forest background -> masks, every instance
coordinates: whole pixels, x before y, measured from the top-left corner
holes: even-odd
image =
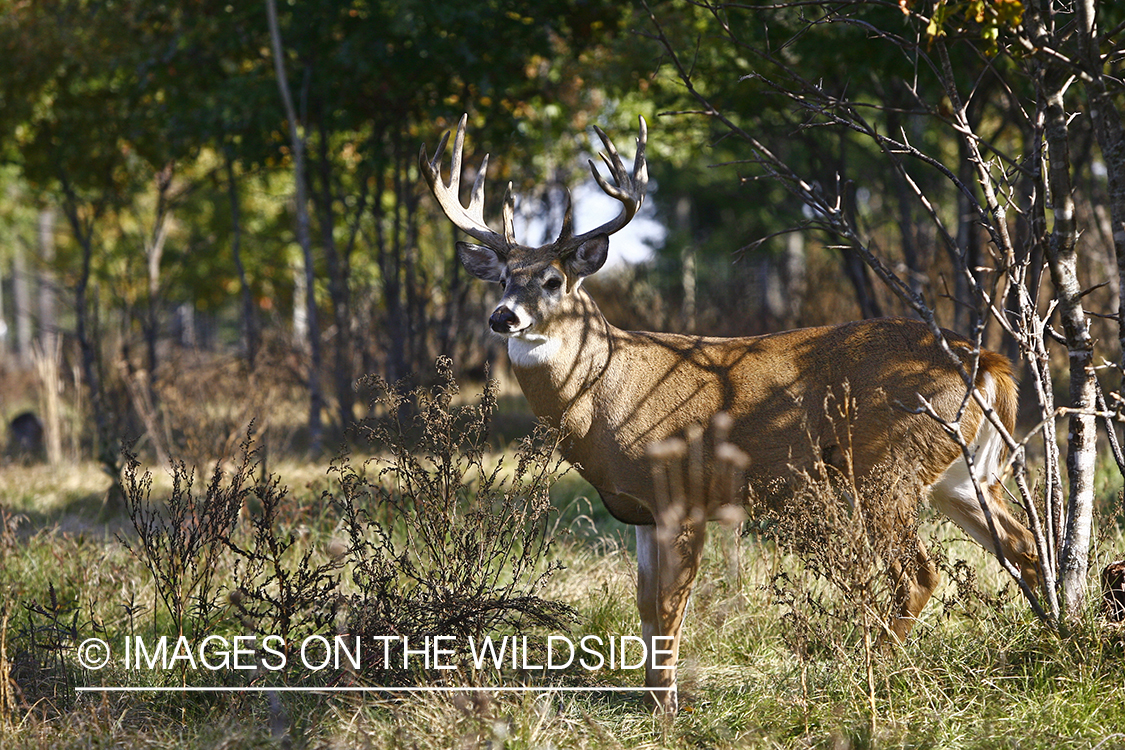
[[[459,371],[480,375],[500,354],[483,323],[492,291],[470,281],[455,259],[453,231],[419,186],[416,152],[469,112],[470,156],[492,151],[490,183],[515,182],[523,238],[531,243],[558,231],[564,187],[578,189],[578,222],[597,221],[584,160],[595,123],[627,144],[640,113],[652,122],[648,237],[619,244],[644,258],[597,277],[609,318],[624,327],[736,336],[908,311],[873,280],[856,253],[813,231],[782,234],[807,222],[807,209],[777,184],[755,179],[746,165],[715,167],[747,158],[712,118],[661,115],[694,107],[651,30],[645,7],[587,0],[565,3],[283,2],[278,17],[286,87],[297,120],[290,132],[263,7],[226,3],[8,2],[0,19],[0,47],[8,60],[0,87],[0,151],[3,155],[0,262],[6,418],[39,404],[30,373],[36,352],[58,359],[65,410],[59,436],[70,456],[97,456],[112,467],[122,439],[141,436],[166,458],[181,428],[159,407],[161,387],[193,370],[241,367],[247,399],[264,390],[252,375],[264,363],[307,396],[303,446],[334,445],[363,411],[352,384],[361,374],[378,372],[393,380],[430,371],[437,353],[452,355]],[[787,151],[826,183],[856,177],[863,222],[921,292],[956,299],[959,278],[901,196],[896,176],[872,167],[873,154],[846,131],[808,132],[797,109],[762,82],[742,80],[756,68],[751,55],[731,53],[700,6],[654,5],[697,69],[745,128],[784,137]],[[886,61],[855,53],[847,43],[799,50],[806,73],[878,102],[900,95],[883,77]],[[978,255],[982,240],[954,194],[931,196]],[[1087,210],[1100,206],[1096,159],[1081,155]],[[890,110],[926,138],[941,139],[951,160],[960,153],[954,137]],[[1085,235],[1097,279],[1114,266],[1101,237]],[[965,331],[970,320],[965,307],[950,304],[942,323]],[[781,39],[804,23],[795,9],[787,27],[762,25],[761,33]],[[298,171],[305,201],[298,203],[294,169]]]
[[[530,244],[554,238],[569,188],[576,194],[577,231],[602,221],[586,165],[596,124],[629,156],[639,114],[649,121],[650,192],[635,234],[613,238],[613,264],[589,282],[610,322],[625,328],[737,336],[886,315],[909,315],[967,334],[1018,362],[1027,451],[1045,466],[1034,487],[1048,527],[1040,536],[1058,581],[1038,613],[1053,626],[1089,607],[1087,558],[1095,509],[1117,526],[1119,475],[1104,479],[1120,411],[1125,259],[1125,140],[1121,136],[1124,9],[1113,3],[996,0],[811,3],[417,1],[309,0],[277,3],[3,0],[0,11],[0,417],[34,413],[44,426],[40,457],[53,467],[95,461],[109,478],[106,507],[129,502],[129,455],[169,468],[235,457],[252,423],[261,461],[331,457],[373,411],[362,375],[432,387],[435,359],[446,354],[463,381],[505,376],[505,355],[485,324],[496,291],[469,278],[454,256],[455,233],[418,180],[417,154],[468,113],[468,177],[489,151],[490,213],[498,210],[496,185],[515,184],[518,237]],[[500,448],[532,428],[516,390],[503,383],[492,439]],[[21,433],[13,420],[8,459],[19,460]],[[1095,434],[1103,435],[1095,500]]]
[[[578,0],[566,3],[284,2],[276,15],[281,57],[275,57],[263,7],[227,3],[7,2],[0,18],[0,46],[9,62],[0,81],[0,144],[5,189],[0,199],[0,307],[6,418],[40,402],[29,373],[36,358],[56,358],[67,411],[55,430],[71,456],[94,456],[113,468],[122,439],[142,436],[166,460],[181,429],[159,405],[161,385],[186,376],[185,358],[208,371],[240,366],[248,400],[265,390],[253,377],[262,362],[307,396],[303,447],[335,445],[364,410],[352,384],[362,374],[378,372],[392,381],[430,371],[437,353],[450,354],[459,371],[478,375],[501,357],[483,322],[492,291],[469,281],[453,253],[454,232],[419,186],[416,152],[469,112],[470,155],[492,151],[490,183],[514,182],[524,241],[535,242],[558,231],[565,187],[577,189],[579,223],[599,219],[585,164],[592,124],[626,141],[640,114],[652,121],[648,226],[612,254],[638,257],[596,277],[608,317],[621,327],[736,336],[913,311],[865,267],[862,254],[836,233],[817,231],[810,208],[756,166],[752,149],[730,137],[732,121],[820,186],[845,186],[855,224],[910,287],[939,311],[942,325],[966,334],[977,316],[959,265],[987,267],[989,236],[960,184],[976,190],[971,156],[949,115],[949,97],[922,89],[918,67],[896,49],[874,54],[860,41],[866,24],[911,30],[924,46],[935,31],[911,21],[904,5],[871,5],[871,20],[832,27],[840,43],[824,44],[811,6],[786,3],[723,25],[713,6],[675,3],[640,5]],[[999,71],[995,37],[1019,28],[1020,3],[937,3],[934,24],[945,18],[957,79],[973,90],[966,114],[1000,154],[1026,143],[1026,104]],[[1071,133],[1083,287],[1119,298],[1106,169],[1089,119],[1073,118]],[[906,133],[940,158],[959,183],[919,166],[904,174],[880,165],[881,147],[840,122],[818,121],[771,77],[786,64],[825,95],[870,107],[875,130]],[[668,53],[684,54],[714,107],[705,114]],[[1019,360],[1018,342],[990,329],[987,343]],[[1116,339],[1109,322],[1092,321],[1097,339]],[[946,219],[941,230],[926,220],[926,202]],[[906,180],[916,183],[925,203],[910,198]]]

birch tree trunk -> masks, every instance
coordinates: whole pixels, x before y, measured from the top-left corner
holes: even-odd
[[[1125,239],[1125,128],[1122,121],[1122,114],[1110,92],[1118,82],[1113,78],[1108,79],[1100,50],[1102,46],[1095,22],[1096,3],[1092,0],[1080,0],[1077,4],[1079,61],[1087,73],[1084,83],[1094,133],[1106,170],[1112,242],[1118,270],[1118,338],[1120,349],[1123,383],[1118,385],[1119,394],[1125,390],[1125,282]],[[1106,429],[1116,430],[1111,422]]]
[[[320,379],[321,361],[321,346],[316,304],[314,259],[311,242],[306,179],[305,135],[294,106],[286,74],[275,0],[266,0],[270,36],[278,85],[288,122],[294,165],[296,232],[298,242],[302,250],[304,263],[305,301],[309,363],[307,379],[310,400],[309,415],[310,451],[314,454],[320,453],[323,443],[322,415],[324,400]]]
[[[1049,271],[1054,285],[1069,356],[1069,391],[1072,413],[1068,422],[1067,472],[1069,487],[1063,544],[1060,556],[1060,595],[1064,615],[1071,617],[1078,615],[1085,605],[1088,561],[1094,493],[1093,478],[1096,454],[1096,422],[1092,413],[1095,407],[1097,386],[1093,364],[1093,342],[1081,300],[1082,292],[1077,273],[1075,208],[1071,190],[1069,150],[1066,134],[1066,113],[1062,103],[1064,83],[1055,72],[1047,72],[1044,93],[1046,100],[1046,136],[1050,169],[1049,179],[1054,209],[1054,226],[1046,250]]]
[[[22,242],[17,241],[12,244],[13,259],[12,264],[12,284],[15,325],[15,352],[21,367],[27,367],[31,361],[32,327],[30,280],[25,248]]]
[[[38,315],[39,335],[44,350],[49,350],[54,346],[53,341],[57,336],[56,307],[56,282],[53,270],[55,255],[55,212],[53,208],[44,208],[39,211],[37,226],[39,265],[37,273]]]
[[[1047,183],[1055,222],[1045,250],[1068,352],[1070,415],[1068,421],[1067,460],[1068,495],[1059,559],[1059,591],[1064,618],[1075,618],[1085,609],[1094,496],[1094,475],[1097,451],[1095,410],[1099,388],[1094,367],[1094,344],[1082,302],[1083,291],[1078,278],[1077,229],[1072,181],[1072,167],[1069,149],[1068,118],[1064,98],[1074,79],[1073,71],[1056,60],[1046,60],[1036,66],[1036,84],[1043,115],[1043,130],[1048,159]],[[1077,43],[1087,69],[1087,88],[1101,80],[1101,65],[1094,41],[1093,1],[1079,0],[1078,5]],[[1027,26],[1032,38],[1046,50],[1062,47],[1051,0],[1041,0],[1029,15]],[[1095,130],[1105,134],[1105,121],[1114,109],[1108,97],[1091,107]],[[1109,107],[1109,111],[1096,114],[1101,107]]]

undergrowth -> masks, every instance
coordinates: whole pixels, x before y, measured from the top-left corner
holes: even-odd
[[[369,378],[365,385],[375,393],[372,410],[385,416],[361,424],[360,438],[379,449],[376,457],[357,465],[346,456],[331,467],[340,489],[325,496],[339,513],[354,590],[346,600],[348,631],[367,639],[393,635],[448,638],[460,644],[492,634],[526,633],[531,627],[560,632],[574,617],[570,606],[540,597],[543,586],[559,566],[550,559],[551,484],[563,471],[556,450],[559,434],[542,426],[515,446],[513,467],[486,452],[490,419],[496,407],[497,383],[488,382],[478,403],[455,408],[451,405],[458,390],[448,358],[439,358],[435,386],[403,392],[379,378]],[[397,665],[403,660],[401,647],[383,651]],[[469,665],[460,662],[457,672],[462,675]]]
[[[316,486],[290,487],[264,467],[252,441],[198,482],[196,469],[177,463],[166,478],[145,471],[135,458],[125,460],[129,531],[34,529],[16,514],[0,514],[0,657],[0,747],[199,747],[596,748],[1125,747],[1125,631],[1100,619],[1095,602],[1081,625],[1063,639],[1040,626],[991,556],[946,524],[910,515],[892,536],[849,509],[832,486],[802,497],[805,513],[767,518],[748,533],[713,525],[687,617],[681,653],[681,713],[671,722],[653,716],[637,693],[453,694],[307,693],[156,694],[76,693],[86,686],[358,687],[380,685],[518,684],[534,675],[412,668],[270,669],[276,658],[262,647],[261,636],[281,634],[291,664],[304,637],[471,636],[533,632],[607,637],[638,633],[631,541],[584,511],[557,518],[547,493],[560,471],[551,432],[541,431],[503,460],[487,450],[486,434],[496,398],[491,385],[473,403],[459,408],[448,363],[441,362],[435,387],[406,390],[374,380],[373,418],[355,438],[372,453],[340,456]],[[886,566],[919,538],[927,545],[944,581],[903,647],[883,650],[871,647],[890,595]],[[126,638],[255,636],[248,670],[126,668],[120,659]],[[82,667],[75,649],[88,638],[105,639],[116,656],[103,670]],[[604,670],[595,678],[561,680],[564,685],[640,686],[640,670]],[[1115,559],[1124,545],[1119,528],[1108,517],[1099,536],[1098,559]],[[866,492],[872,510],[878,509],[879,492]],[[556,506],[587,504],[566,496]]]

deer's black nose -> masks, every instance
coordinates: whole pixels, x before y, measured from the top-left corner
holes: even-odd
[[[509,333],[518,322],[518,318],[516,314],[506,306],[500,306],[494,311],[489,320],[490,327],[494,332],[501,333]]]

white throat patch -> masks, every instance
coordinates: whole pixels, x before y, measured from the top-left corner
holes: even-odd
[[[558,351],[561,346],[561,340],[540,334],[530,333],[519,334],[508,337],[508,354],[513,365],[519,367],[534,367],[547,364]]]

